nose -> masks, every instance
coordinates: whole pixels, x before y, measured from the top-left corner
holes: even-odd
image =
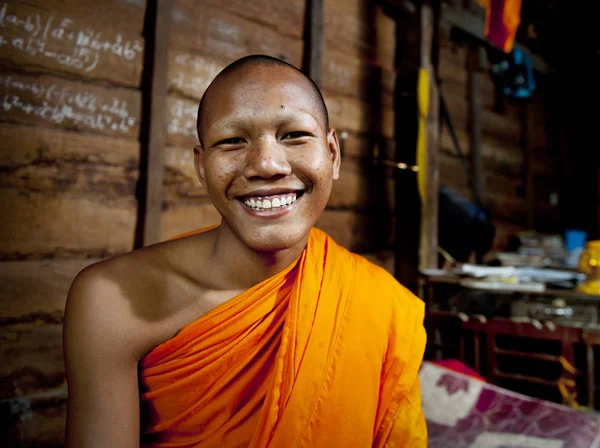
[[[264,138],[255,142],[248,150],[243,175],[248,179],[258,178],[269,179],[276,177],[284,177],[289,175],[292,171],[286,150],[276,139]]]

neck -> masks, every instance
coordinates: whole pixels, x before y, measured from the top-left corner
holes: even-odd
[[[223,279],[223,283],[230,285],[232,289],[245,290],[279,273],[295,261],[301,254],[305,247],[308,240],[308,235],[299,243],[289,248],[275,251],[257,251],[244,244],[224,222],[216,229],[213,250],[214,267],[219,267],[219,277]]]

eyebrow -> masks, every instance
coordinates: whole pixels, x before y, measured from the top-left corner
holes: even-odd
[[[272,122],[281,125],[294,121],[301,120],[305,117],[309,117],[316,125],[321,125],[320,121],[311,112],[302,110],[294,114],[288,114],[281,116],[279,116]],[[246,126],[249,120],[236,118],[230,119],[226,117],[209,124],[211,128],[217,127],[222,130],[237,129]]]

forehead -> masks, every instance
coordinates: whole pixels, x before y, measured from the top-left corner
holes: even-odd
[[[285,115],[289,117],[300,116],[308,114],[320,123],[319,103],[314,90],[303,76],[292,69],[284,66],[252,66],[242,68],[226,75],[222,78],[216,80],[207,93],[202,112],[203,129],[230,119],[236,119],[244,117],[250,119],[268,118],[274,114]]]

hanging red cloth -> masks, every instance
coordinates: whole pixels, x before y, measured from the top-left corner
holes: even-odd
[[[506,53],[510,53],[512,50],[517,30],[520,23],[522,0],[477,0],[478,3],[486,9],[485,30],[484,35],[490,44]]]

